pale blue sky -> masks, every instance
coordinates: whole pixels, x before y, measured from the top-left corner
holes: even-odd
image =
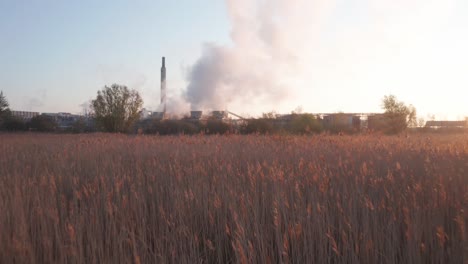
[[[167,56],[169,96],[176,98],[187,88],[186,73],[200,56],[206,42],[234,48],[228,54],[239,54],[244,46],[230,39],[233,24],[240,22],[229,18],[228,6],[239,12],[250,0],[179,0],[175,1],[143,0],[79,0],[0,0],[0,88],[8,98],[12,109],[45,112],[65,112],[80,113],[81,104],[95,97],[97,90],[113,83],[124,84],[141,92],[147,108],[157,109],[159,100],[159,73],[161,56]],[[291,77],[291,95],[270,104],[252,106],[252,113],[275,110],[286,113],[299,106],[309,112],[332,112],[336,111],[363,112],[379,111],[380,99],[390,93],[407,102],[414,104],[424,118],[428,114],[436,114],[442,118],[456,119],[468,114],[468,0],[295,0],[290,3],[303,3],[305,10],[311,9],[310,13],[300,12],[304,17],[276,29],[275,34],[286,39],[279,43],[286,46],[288,51],[301,58],[293,72],[298,74]],[[249,114],[248,107],[243,106],[244,98],[239,95],[239,101],[230,101],[226,108],[242,114]],[[246,56],[246,67],[264,67]],[[241,36],[246,36],[250,27],[240,24]],[[285,8],[286,0],[277,0],[278,6]],[[265,72],[278,72],[280,67]],[[270,83],[280,79],[273,77]]]
[[[80,112],[79,105],[96,95],[96,91],[105,85],[115,82],[129,85],[139,89],[146,96],[156,96],[155,101],[159,100],[158,80],[161,56],[168,56],[169,82],[180,89],[184,86],[183,68],[191,65],[199,55],[202,43],[207,40],[228,42],[229,28],[223,0],[131,1],[118,0],[106,1],[84,0],[74,1],[34,0],[30,1],[16,0],[0,0],[0,71],[1,89],[10,101],[11,108],[38,111],[61,111]],[[152,98],[144,98],[148,101]]]

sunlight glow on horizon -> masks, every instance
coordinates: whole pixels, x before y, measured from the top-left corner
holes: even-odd
[[[14,110],[29,110],[41,112],[81,112],[80,105],[96,96],[96,92],[105,85],[120,83],[136,89],[142,94],[146,108],[157,110],[159,100],[159,76],[160,58],[165,55],[168,65],[168,94],[175,104],[180,102],[189,84],[188,73],[200,56],[205,43],[212,43],[224,47],[235,56],[246,55],[242,66],[246,72],[232,75],[234,79],[254,71],[261,73],[266,62],[278,62],[278,66],[264,72],[273,75],[267,82],[257,80],[253,75],[251,84],[267,85],[273,81],[284,89],[270,98],[267,88],[256,92],[256,87],[233,88],[225,91],[239,91],[246,94],[227,93],[228,101],[221,103],[226,109],[239,114],[259,115],[264,112],[288,113],[300,106],[304,112],[320,113],[329,112],[381,112],[381,100],[386,95],[392,94],[405,103],[414,105],[420,117],[429,119],[432,114],[437,119],[457,120],[468,116],[468,4],[461,0],[400,0],[396,1],[376,0],[298,0],[292,1],[280,0],[263,5],[263,9],[251,9],[252,0],[218,0],[206,4],[202,16],[198,1],[183,0],[188,9],[183,20],[178,6],[159,1],[142,3],[110,2],[96,4],[85,0],[79,9],[79,16],[73,16],[72,4],[45,2],[38,5],[0,2],[0,35],[9,40],[0,46],[0,78],[4,83],[2,89]],[[110,23],[101,17],[111,18],[116,12],[122,20]],[[156,10],[167,9],[167,13],[158,17]],[[264,39],[272,41],[271,46],[262,47]],[[41,11],[36,14],[32,9],[39,7]],[[268,48],[279,49],[270,54]],[[100,11],[91,11],[98,5]]]

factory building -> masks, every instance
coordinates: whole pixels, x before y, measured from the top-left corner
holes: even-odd
[[[66,129],[72,127],[74,123],[78,121],[79,119],[84,117],[78,115],[74,115],[70,113],[59,112],[61,113],[43,113],[41,114],[52,118],[56,123],[58,128],[61,129]]]
[[[425,127],[432,128],[468,128],[468,119],[464,121],[427,121]]]
[[[29,121],[34,117],[39,115],[39,112],[21,111],[11,111],[12,116],[16,117],[17,118],[22,119],[24,121]]]
[[[203,112],[201,111],[191,111],[190,116],[190,118],[188,119],[195,120],[200,120],[202,117]]]
[[[166,117],[166,113],[164,112],[153,112],[151,116],[151,118],[156,119],[165,119]]]
[[[324,114],[322,120],[322,124],[325,129],[332,130],[354,130],[359,131],[361,128],[361,119],[360,115],[355,114],[341,113],[337,113],[335,114]]]
[[[218,120],[222,120],[227,118],[228,116],[228,112],[226,111],[212,111],[211,115],[214,119]]]
[[[374,114],[368,116],[367,125],[369,130],[374,131],[378,131],[384,129],[386,126],[386,119],[384,114]]]
[[[152,111],[150,111],[145,108],[143,108],[140,113],[140,119],[147,119],[151,117],[152,113]]]

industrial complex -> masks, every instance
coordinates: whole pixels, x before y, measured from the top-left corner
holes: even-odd
[[[316,113],[312,114],[320,121],[324,129],[351,129],[355,131],[359,131],[363,129],[375,130],[383,124],[384,116],[382,113]],[[153,112],[146,109],[142,109],[141,116],[142,119],[162,119],[169,118],[169,116],[166,112],[167,107],[166,96],[167,89],[166,76],[166,60],[164,56],[162,59],[161,73],[160,96],[162,112]],[[185,120],[200,121],[210,119],[231,121],[236,120],[246,120],[246,119],[236,114],[226,110],[219,110],[211,111],[206,113],[200,110],[192,110],[188,116],[184,117]],[[442,127],[468,127],[468,119],[465,121],[442,121],[428,122],[426,126],[439,128]],[[294,115],[289,114],[275,116],[276,122],[285,124],[293,119]]]
[[[385,115],[381,113],[313,113],[312,115],[318,120],[323,128],[327,130],[349,130],[347,131],[376,130],[383,125]],[[143,108],[140,114],[140,120],[159,120],[174,119],[167,112],[167,85],[166,78],[167,74],[166,65],[166,58],[162,56],[162,64],[160,72],[160,111],[151,111]],[[248,119],[226,110],[217,110],[208,112],[204,112],[200,110],[192,110],[189,115],[183,116],[183,120],[195,122],[210,120],[217,120],[234,123],[239,123]],[[91,120],[92,116],[84,116],[67,113],[41,113],[50,117],[57,123],[58,128],[65,129],[70,127],[79,120]],[[430,128],[468,128],[468,118],[463,121],[427,121],[425,127]],[[39,115],[39,112],[21,111],[12,111],[12,115],[26,122]],[[282,125],[287,125],[298,114],[285,114],[283,115],[277,115],[273,118],[275,123]]]

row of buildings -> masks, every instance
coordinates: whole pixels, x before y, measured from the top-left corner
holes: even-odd
[[[33,118],[37,116],[42,115],[49,117],[57,124],[57,128],[60,129],[64,129],[71,128],[76,122],[78,122],[76,121],[90,119],[80,115],[73,115],[75,114],[61,112],[57,113],[43,113],[27,111],[11,111],[12,116],[13,116],[25,122],[28,122]]]
[[[355,131],[368,130],[378,130],[385,126],[385,115],[380,113],[316,113],[318,114],[313,114],[320,122],[323,128],[330,130],[351,130]],[[232,122],[246,120],[247,119],[228,111],[211,111],[206,114],[201,111],[191,111],[189,115],[186,116],[182,119],[190,121],[201,121],[209,119],[223,120]],[[468,118],[463,121],[427,121],[424,127],[437,129],[442,128],[468,128]],[[153,112],[143,109],[141,113],[141,119],[171,119],[164,112]],[[295,114],[288,114],[284,115],[275,115],[273,118],[275,123],[281,125],[285,125],[294,118]]]
[[[313,114],[320,121],[323,128],[331,130],[351,130],[355,131],[368,130],[379,130],[384,122],[385,115],[376,113],[321,113],[317,114]],[[215,111],[209,112],[207,116],[201,111],[191,111],[190,115],[184,117],[183,120],[196,121],[205,120],[209,118],[219,120],[241,121],[247,119],[228,111]],[[66,129],[72,127],[77,121],[82,120],[86,122],[91,122],[91,118],[83,116],[60,112],[61,113],[41,113],[53,119],[59,129]],[[463,121],[427,121],[424,127],[437,129],[444,128],[468,128],[468,118]],[[140,114],[140,119],[156,119],[160,120],[170,118],[163,112],[153,112],[143,109]],[[37,116],[42,114],[38,112],[22,111],[11,111],[12,115],[26,122]],[[275,116],[276,123],[286,124],[294,118],[295,114],[288,114],[286,115],[279,115]],[[229,118],[234,116],[234,120]]]

